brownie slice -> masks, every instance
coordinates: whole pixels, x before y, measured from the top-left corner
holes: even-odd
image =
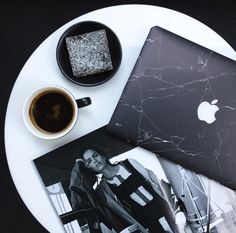
[[[106,32],[103,28],[102,30],[98,30],[91,32],[73,36],[67,37],[65,39],[73,74],[76,77],[80,77],[98,73],[113,69],[110,51],[109,49],[107,37]]]

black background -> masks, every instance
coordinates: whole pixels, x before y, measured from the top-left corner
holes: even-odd
[[[0,102],[1,112],[0,116],[1,126],[0,143],[1,141],[0,164],[0,180],[1,184],[0,191],[0,233],[24,232],[25,233],[32,232],[36,233],[47,232],[34,218],[28,210],[19,196],[11,179],[6,160],[4,141],[4,123],[7,104],[14,83],[22,67],[34,50],[52,33],[57,29],[69,21],[87,12],[109,6],[124,4],[147,4],[165,7],[184,13],[193,17],[209,26],[219,34],[236,50],[236,9],[232,1],[203,0],[201,1],[153,0],[139,1],[125,0],[79,0],[75,1],[69,0],[65,1],[53,0],[44,1],[36,0],[8,1],[2,0],[0,3],[0,86]]]

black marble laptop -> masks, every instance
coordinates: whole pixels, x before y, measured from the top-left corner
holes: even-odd
[[[150,31],[113,115],[107,128],[110,133],[136,145],[140,146],[196,172],[205,175],[218,181],[231,188],[236,189],[236,62],[159,27],[153,27]]]

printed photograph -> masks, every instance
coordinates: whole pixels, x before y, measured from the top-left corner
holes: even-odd
[[[65,228],[65,232],[72,233],[82,232],[87,233],[116,233],[120,232],[153,233],[205,233],[209,232],[232,233],[236,227],[236,192],[204,177],[159,157],[153,153],[120,140],[110,135],[105,126],[69,143],[34,160],[35,165],[44,184],[51,201]]]

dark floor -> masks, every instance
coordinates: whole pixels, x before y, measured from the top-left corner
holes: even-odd
[[[1,124],[1,146],[0,179],[1,183],[0,196],[0,212],[1,210],[0,229],[0,233],[12,233],[16,232],[31,233],[47,232],[32,216],[25,206],[17,193],[11,178],[7,165],[4,147],[4,123],[5,113],[9,96],[17,76],[27,59],[42,41],[58,28],[67,22],[89,11],[113,5],[133,3],[138,3],[155,5],[173,9],[189,15],[201,21],[213,29],[224,38],[232,47],[236,49],[236,9],[231,1],[222,1],[213,0],[209,1],[205,0],[200,1],[154,0],[133,1],[131,0],[98,0],[74,1],[70,0],[64,1],[57,1],[53,0],[49,1],[38,0],[8,1],[2,0],[0,3],[0,44],[1,48],[0,63],[0,78],[1,82],[0,101],[1,112],[0,116]]]

